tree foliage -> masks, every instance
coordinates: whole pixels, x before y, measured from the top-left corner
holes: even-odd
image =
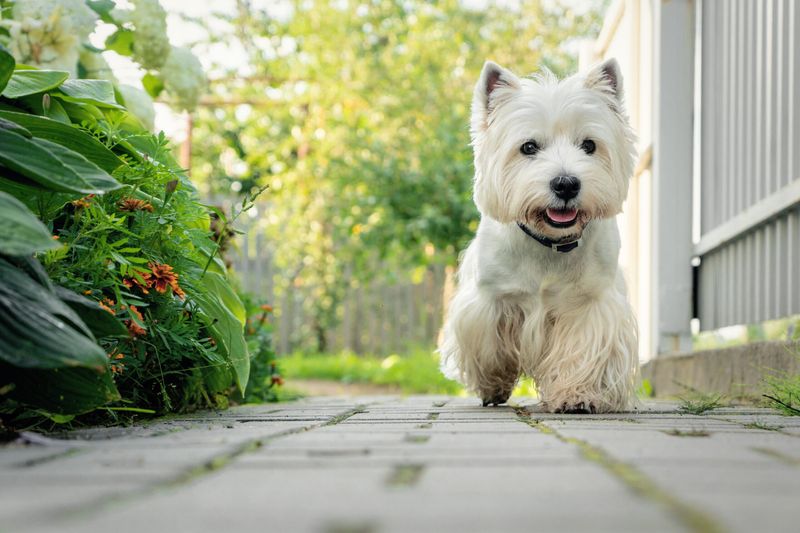
[[[523,1],[515,8],[494,6],[475,9],[460,1],[380,0],[360,3],[325,0],[291,1],[289,10],[259,10],[240,0],[237,13],[225,15],[229,36],[215,36],[247,51],[249,71],[244,77],[234,66],[211,87],[212,95],[196,117],[193,175],[205,188],[216,193],[243,190],[268,183],[271,189],[267,226],[282,275],[276,283],[306,291],[310,314],[319,333],[336,321],[337,302],[346,287],[380,276],[404,276],[414,269],[437,261],[452,264],[477,225],[477,213],[471,201],[472,166],[468,127],[472,89],[484,61],[489,58],[524,74],[546,67],[561,75],[575,69],[576,38],[598,32],[600,3],[578,15],[556,2]]]

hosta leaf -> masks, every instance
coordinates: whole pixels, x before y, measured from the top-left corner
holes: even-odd
[[[41,221],[32,214],[25,205],[15,198],[5,192],[0,191],[0,253],[13,256],[22,255],[28,255],[38,252],[59,247],[58,242],[52,239],[51,234]]]
[[[39,93],[53,89],[62,84],[68,78],[69,73],[64,71],[48,70],[16,70],[8,81],[6,86],[1,93],[5,98],[17,98],[28,95]]]
[[[0,93],[2,93],[14,71],[15,61],[13,57],[6,48],[0,45]]]
[[[30,138],[33,136],[31,132],[25,128],[16,123],[5,119],[0,117],[0,128],[4,129],[9,131],[24,136],[22,137]]]
[[[91,79],[69,79],[61,84],[59,90],[63,95],[53,94],[68,101],[88,103],[103,107],[123,108],[116,101],[113,86],[110,81]]]
[[[0,359],[15,366],[29,368],[55,368],[67,366],[81,366],[101,370],[105,369],[107,360],[105,353],[95,342],[89,330],[80,318],[49,289],[34,281],[25,271],[0,258]]]
[[[66,147],[80,154],[106,172],[112,172],[124,163],[117,156],[102,143],[94,137],[75,127],[50,119],[33,115],[0,110],[0,121],[10,121],[22,127],[31,134],[37,137],[46,139]]]
[[[53,142],[36,138],[30,139],[0,128],[0,164],[51,190],[64,192],[101,193],[118,188],[121,186],[114,178],[81,155]]]
[[[95,192],[101,193],[120,188],[122,186],[116,179],[80,154],[62,145],[43,139],[36,139],[35,137],[34,142],[41,146],[43,146],[59,158],[62,163],[71,169],[78,175],[88,182]]]
[[[3,375],[3,381],[13,383],[14,387],[9,396],[20,402],[59,414],[78,414],[87,412],[112,401],[118,400],[120,396],[109,372],[99,372],[93,369],[81,368],[32,369],[0,365],[0,370]]]

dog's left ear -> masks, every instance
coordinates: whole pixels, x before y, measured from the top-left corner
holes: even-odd
[[[586,87],[591,88],[595,88],[609,92],[620,102],[623,96],[623,92],[622,77],[619,65],[616,59],[612,58],[592,68],[586,76]]]

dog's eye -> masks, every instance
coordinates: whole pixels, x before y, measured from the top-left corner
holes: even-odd
[[[581,144],[580,147],[586,154],[590,155],[594,153],[596,149],[596,145],[595,142],[589,139],[585,139]]]
[[[534,141],[527,141],[521,146],[520,150],[522,154],[529,155],[535,155],[540,149],[539,145]]]

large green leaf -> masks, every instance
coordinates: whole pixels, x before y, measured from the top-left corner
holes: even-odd
[[[199,306],[201,315],[205,320],[210,333],[216,342],[218,347],[231,364],[238,389],[244,394],[249,377],[250,367],[250,358],[246,342],[243,333],[243,322],[238,315],[242,304],[238,299],[225,278],[215,273],[207,272],[201,281],[202,289],[193,295]],[[225,304],[226,300],[231,303],[232,310]]]
[[[0,164],[51,190],[64,192],[101,193],[121,187],[117,181],[102,169],[79,154],[53,142],[37,138],[29,139],[0,127]]]
[[[116,179],[80,154],[62,145],[43,139],[33,138],[35,143],[46,148],[60,159],[64,165],[70,168],[92,186],[96,192],[105,192],[117,189],[122,186]]]
[[[202,279],[202,282],[209,292],[217,295],[225,306],[236,318],[243,328],[246,322],[247,315],[245,307],[229,282],[223,275],[212,272],[206,272]]]
[[[63,287],[55,286],[55,294],[74,311],[76,312],[97,338],[106,337],[128,337],[129,333],[124,324],[107,310],[101,307],[94,301],[78,294]]]
[[[61,84],[59,90],[63,95],[53,94],[68,101],[94,104],[103,107],[123,108],[116,101],[113,86],[110,81],[91,79],[69,79]]]
[[[6,48],[0,45],[0,94],[3,91],[13,73],[16,62],[13,57]]]
[[[0,119],[6,119],[23,127],[34,136],[46,139],[66,147],[78,153],[107,172],[112,172],[124,162],[102,143],[94,137],[77,128],[47,118],[29,114],[4,111],[0,110]]]
[[[78,414],[90,411],[97,407],[119,399],[120,397],[109,372],[99,372],[93,369],[81,368],[32,369],[0,364],[0,370],[3,376],[2,382],[12,383],[14,387],[9,396],[17,401],[58,414]]]
[[[0,359],[15,366],[29,368],[56,368],[68,366],[80,366],[102,371],[106,368],[107,358],[103,350],[96,344],[90,331],[77,314],[58,298],[52,290],[36,282],[25,271],[0,258]]]
[[[50,70],[16,70],[8,81],[7,85],[2,92],[2,96],[9,98],[17,98],[28,95],[39,93],[56,88],[64,82],[69,76],[69,72]]]
[[[28,255],[38,252],[59,247],[57,241],[53,240],[51,234],[41,221],[34,216],[20,201],[5,192],[0,191],[0,253],[13,256],[20,255]]]
[[[30,138],[33,136],[32,133],[25,128],[16,123],[6,119],[0,117],[0,128],[5,129],[12,132],[24,136],[22,137]]]

